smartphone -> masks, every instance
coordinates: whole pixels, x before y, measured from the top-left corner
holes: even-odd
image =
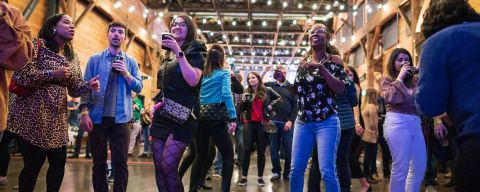
[[[117,54],[114,61],[118,61],[119,60],[123,61],[124,59],[122,55],[121,54]],[[116,70],[113,66],[112,69],[112,70],[114,73],[118,73],[120,71]]]
[[[161,35],[161,39],[163,42],[163,39],[174,39],[173,35],[170,33],[162,33]],[[163,46],[163,43],[162,45],[162,49],[167,50],[171,50],[170,48]]]

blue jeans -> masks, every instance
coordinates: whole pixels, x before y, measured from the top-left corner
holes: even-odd
[[[340,124],[337,115],[334,115],[323,121],[305,122],[298,119],[295,122],[295,127],[293,137],[292,158],[290,178],[290,192],[303,192],[305,171],[313,146],[315,140],[316,140],[320,170],[325,187],[327,192],[339,192],[340,190],[339,181],[337,176],[335,163],[337,146],[340,138]]]
[[[144,146],[144,152],[142,153],[146,154],[150,154],[152,153],[151,150],[150,144],[149,142],[150,126],[147,126],[143,128],[145,130],[143,130]]]
[[[281,171],[280,159],[279,155],[280,147],[280,142],[282,142],[282,147],[284,154],[284,172],[283,174],[284,178],[288,178],[290,171],[291,156],[292,146],[293,133],[292,129],[286,132],[284,130],[285,123],[279,123],[277,122],[275,123],[278,129],[277,133],[274,133],[270,134],[270,150],[272,165],[273,167],[272,172],[280,175]]]

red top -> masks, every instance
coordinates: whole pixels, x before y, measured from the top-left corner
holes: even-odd
[[[252,103],[252,113],[251,120],[245,120],[245,122],[263,122],[264,120],[262,107],[263,103],[261,99],[258,97],[256,97]]]

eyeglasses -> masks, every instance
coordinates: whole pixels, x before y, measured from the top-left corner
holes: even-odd
[[[326,29],[322,28],[316,30],[312,30],[309,32],[311,35],[316,34],[329,34],[329,33]]]
[[[173,22],[171,25],[171,27],[175,27],[179,26],[183,28],[187,28],[188,26],[189,25],[185,22],[181,22],[177,23],[178,22]]]

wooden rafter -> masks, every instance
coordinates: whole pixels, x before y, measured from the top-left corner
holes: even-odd
[[[129,40],[126,46],[125,51],[127,51],[133,41],[135,40],[136,36],[133,32],[130,38],[129,36]]]
[[[86,16],[87,14],[91,12],[96,5],[95,6],[95,2],[91,1],[88,5],[87,7],[75,21],[75,26],[78,27],[79,25]]]
[[[399,14],[400,12],[401,17],[406,23],[410,32],[412,32],[412,24],[405,11],[402,6],[399,6],[398,8],[399,10]]]
[[[277,45],[278,38],[281,25],[279,25],[279,22],[281,22],[283,14],[284,9],[282,8],[278,17],[277,16],[276,31],[274,35],[273,45],[271,55],[272,53],[272,60],[275,56],[275,52]]]
[[[229,46],[229,39],[228,35],[224,30],[224,23],[225,23],[223,18],[219,11],[217,9],[217,4],[216,0],[212,0],[212,2],[213,6],[216,11],[217,16],[220,22],[221,22],[220,27],[221,25],[222,34],[227,38],[224,38],[225,41],[227,45],[228,48]]]

